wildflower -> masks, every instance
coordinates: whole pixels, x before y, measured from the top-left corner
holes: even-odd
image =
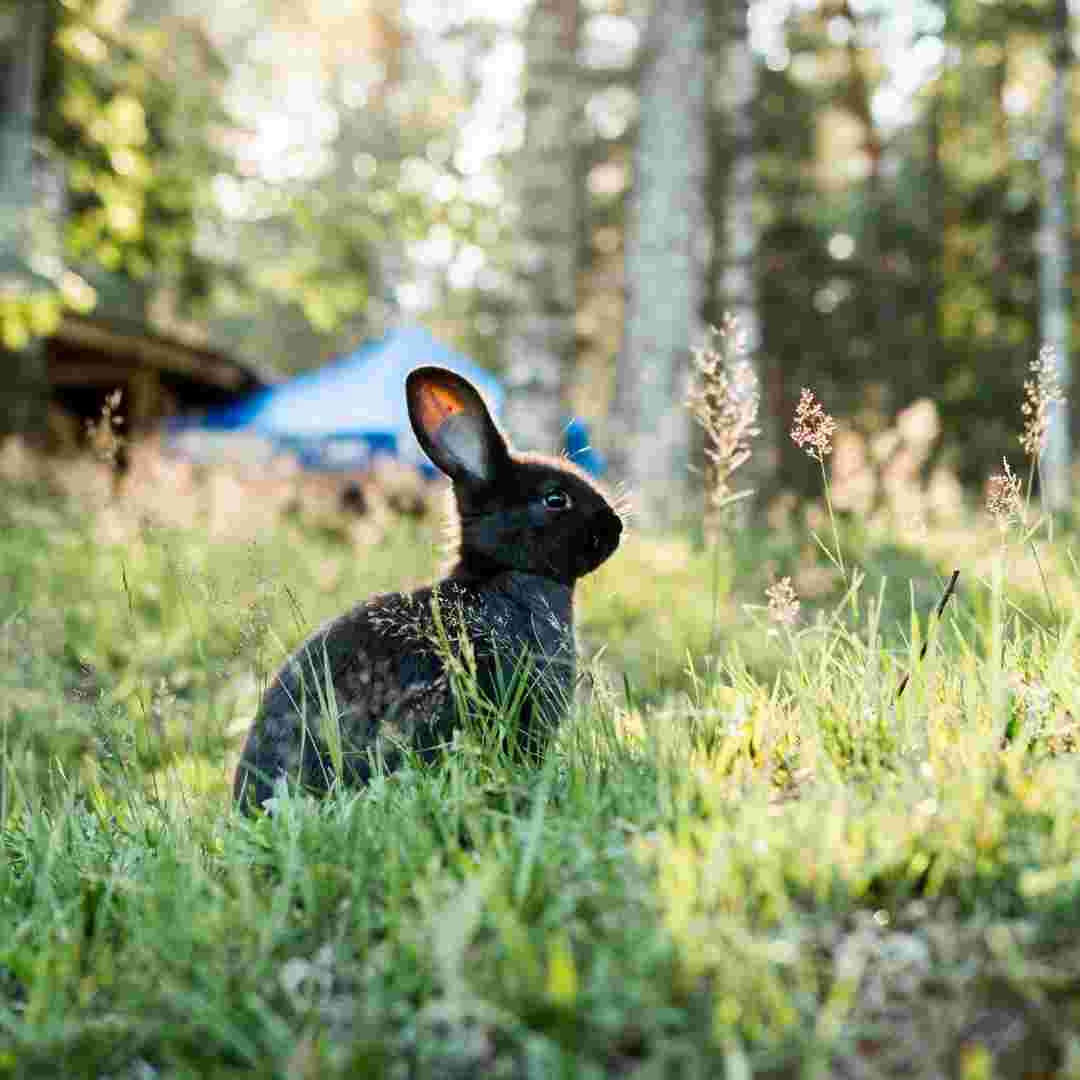
[[[768,615],[771,620],[783,626],[790,628],[795,624],[801,606],[791,580],[790,576],[785,576],[765,590],[768,601]]]
[[[1003,459],[1004,472],[991,477],[988,487],[987,509],[1003,531],[1014,521],[1023,521],[1022,480],[1012,472],[1007,459]]]
[[[706,454],[713,467],[714,477],[711,495],[714,505],[721,506],[733,497],[729,482],[732,473],[751,457],[749,441],[761,431],[757,423],[760,399],[759,384],[752,364],[746,354],[745,335],[739,331],[734,317],[726,314],[722,328],[712,328],[704,344],[694,352],[695,379],[687,401],[688,408],[707,436]]]
[[[805,448],[809,456],[820,462],[832,451],[832,438],[836,429],[836,422],[832,416],[825,411],[823,406],[815,397],[811,389],[803,388],[790,434],[792,439],[799,448]]]

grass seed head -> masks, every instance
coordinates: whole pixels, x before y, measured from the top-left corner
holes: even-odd
[[[805,449],[809,456],[820,462],[832,452],[832,441],[836,428],[836,420],[824,410],[822,403],[817,400],[812,390],[803,387],[790,433],[793,441],[801,449]]]
[[[1032,377],[1024,382],[1024,400],[1021,411],[1024,417],[1024,428],[1020,441],[1025,453],[1032,458],[1038,458],[1046,449],[1051,409],[1055,404],[1064,402],[1065,398],[1058,372],[1056,351],[1052,345],[1044,345],[1040,350],[1038,358],[1030,363],[1029,369]]]
[[[790,577],[786,576],[765,589],[768,602],[768,613],[770,620],[785,627],[790,628],[794,626],[801,606]]]
[[[99,461],[109,465],[115,465],[119,454],[126,441],[119,431],[123,424],[123,418],[118,412],[122,397],[122,390],[116,389],[105,398],[98,420],[86,420],[87,439],[94,455]]]
[[[710,498],[717,508],[730,501],[734,494],[730,485],[731,475],[751,457],[750,441],[759,434],[758,417],[760,402],[759,382],[746,350],[745,334],[740,330],[734,317],[728,314],[720,328],[711,328],[702,346],[693,352],[694,378],[687,402],[689,410],[706,435],[706,454],[714,469]]]
[[[1022,480],[1012,472],[1007,459],[1003,459],[1003,472],[992,476],[989,482],[987,497],[987,511],[996,521],[1000,529],[1005,532],[1013,521],[1023,522]]]

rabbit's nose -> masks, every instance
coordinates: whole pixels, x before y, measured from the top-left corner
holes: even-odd
[[[601,526],[592,532],[589,541],[589,546],[592,552],[597,553],[602,551],[611,552],[616,547],[622,530],[622,522],[617,515],[612,514],[603,520]]]

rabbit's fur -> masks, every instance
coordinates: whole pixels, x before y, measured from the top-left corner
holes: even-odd
[[[511,451],[477,391],[462,377],[441,368],[423,367],[408,374],[405,388],[413,430],[429,457],[452,481],[458,521],[457,559],[448,575],[432,587],[375,597],[320,628],[287,660],[264,695],[236,773],[233,796],[246,808],[261,805],[281,777],[296,781],[307,791],[325,791],[335,778],[335,757],[345,784],[365,783],[378,763],[394,769],[407,746],[428,758],[451,739],[457,716],[447,659],[464,656],[473,665],[478,688],[493,703],[512,678],[525,679],[526,692],[518,712],[517,745],[528,754],[539,755],[574,694],[573,588],[577,579],[602,564],[617,548],[622,526],[619,515],[593,482],[570,462]],[[333,753],[327,740],[327,709],[339,718],[340,755]]]

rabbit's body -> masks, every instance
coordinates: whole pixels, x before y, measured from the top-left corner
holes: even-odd
[[[461,536],[452,573],[432,587],[375,597],[320,628],[303,643],[283,666],[265,694],[237,771],[234,793],[244,806],[261,805],[281,776],[299,782],[306,790],[325,791],[336,776],[327,719],[340,733],[341,781],[350,785],[366,783],[374,767],[395,768],[406,745],[427,758],[449,743],[458,717],[447,662],[471,653],[478,691],[490,702],[498,702],[515,678],[524,679],[525,693],[517,713],[517,744],[529,753],[539,755],[572,698],[575,678],[573,585],[615,551],[622,521],[591,481],[569,463],[510,452],[472,386],[440,369],[420,369],[408,379],[410,412],[416,432],[429,456],[453,479]]]
[[[329,698],[326,688],[328,674],[341,733],[343,780],[347,785],[366,784],[377,761],[390,770],[398,765],[404,745],[428,758],[451,741],[457,715],[443,649],[455,649],[464,630],[474,650],[476,687],[491,701],[499,700],[500,688],[512,681],[514,660],[527,650],[533,662],[526,676],[530,689],[519,716],[521,744],[539,751],[573,691],[575,664],[571,589],[532,575],[511,571],[478,585],[449,578],[431,588],[376,597],[321,627],[287,661],[266,692],[237,774],[237,797],[247,784],[247,796],[257,805],[271,794],[274,780],[281,775],[297,779],[307,791],[325,790],[336,775],[320,720]],[[444,643],[441,648],[431,602],[436,593]]]

